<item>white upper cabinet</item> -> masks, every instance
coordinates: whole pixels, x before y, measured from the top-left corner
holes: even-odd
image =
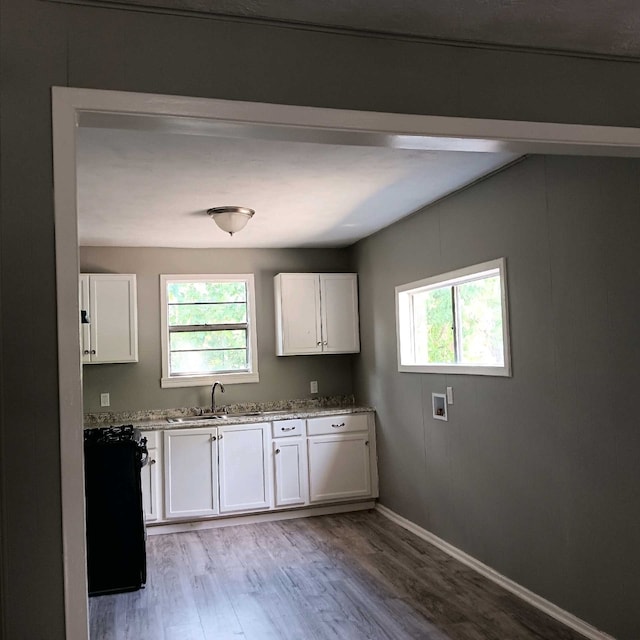
[[[319,279],[320,287],[322,336],[323,340],[322,344],[324,353],[339,353],[360,352],[359,335],[357,276],[357,274],[320,274]]]
[[[276,275],[275,280],[276,340],[277,355],[309,354],[322,352],[321,309],[319,275],[311,273],[288,273]]]
[[[302,355],[326,353],[352,353],[360,351],[359,336],[357,274],[351,273],[281,273],[274,278],[275,294],[276,326],[276,355]]]
[[[82,354],[83,364],[138,362],[137,296],[135,274],[80,274],[80,295]]]

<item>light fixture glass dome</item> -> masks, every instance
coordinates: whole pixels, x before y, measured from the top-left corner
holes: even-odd
[[[219,228],[231,235],[243,229],[246,225],[250,218],[254,215],[255,211],[249,208],[234,206],[226,206],[208,209],[207,212],[215,222]]]

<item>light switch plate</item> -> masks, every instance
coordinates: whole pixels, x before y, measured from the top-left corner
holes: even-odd
[[[310,381],[310,393],[318,393],[318,382],[316,381]]]
[[[109,407],[110,405],[110,394],[108,393],[101,393],[100,395],[100,399],[101,407]]]
[[[454,404],[453,393],[453,389],[451,386],[447,386],[446,389],[447,402],[450,406]]]

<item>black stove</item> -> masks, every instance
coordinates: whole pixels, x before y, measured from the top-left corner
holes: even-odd
[[[148,455],[145,438],[131,425],[87,429],[84,433],[86,516],[87,540],[87,565],[90,596],[136,590],[146,583],[146,566],[145,529],[141,490],[141,468],[147,463]]]

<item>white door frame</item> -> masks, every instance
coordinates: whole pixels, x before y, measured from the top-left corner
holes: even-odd
[[[61,478],[66,630],[66,640],[88,640],[83,459],[83,434],[82,379],[78,324],[78,274],[79,270],[76,189],[76,131],[79,126],[109,126],[118,118],[124,128],[143,128],[150,123],[155,130],[178,131],[200,135],[216,135],[221,128],[243,137],[277,137],[281,139],[407,148],[470,151],[508,151],[521,154],[534,153],[640,157],[640,129],[632,128],[543,123],[381,113],[84,89],[53,87],[52,94],[56,272],[57,292]]]

